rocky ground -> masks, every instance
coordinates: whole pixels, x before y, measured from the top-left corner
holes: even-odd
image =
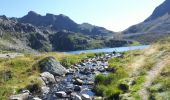
[[[97,97],[93,91],[94,85],[94,80],[95,76],[99,74],[103,74],[106,75],[112,71],[112,69],[108,67],[108,59],[112,58],[113,57],[118,57],[122,55],[118,53],[117,54],[113,53],[105,53],[107,54],[93,58],[92,58],[85,60],[78,64],[73,65],[68,69],[63,68],[65,67],[60,66],[61,70],[57,76],[55,73],[57,68],[59,67],[54,67],[54,65],[59,64],[51,57],[49,57],[47,61],[47,58],[45,61],[47,62],[40,63],[40,66],[46,66],[44,70],[43,68],[43,73],[41,73],[40,78],[43,84],[41,87],[41,91],[38,95],[34,96],[33,94],[30,94],[28,90],[24,90],[21,94],[15,95],[13,95],[9,98],[12,100],[16,99],[19,100],[25,99],[25,98],[29,100],[73,100],[90,100],[98,98],[103,98],[101,97]]]

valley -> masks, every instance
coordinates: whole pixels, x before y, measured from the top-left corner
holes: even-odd
[[[23,2],[29,2],[30,7],[24,4],[18,6],[19,2],[16,1],[12,3],[10,11],[4,15],[0,15],[0,100],[170,100],[170,5],[170,0],[165,0],[161,3],[158,1],[153,2],[148,6],[141,3],[147,2],[142,0],[140,5],[149,9],[150,6],[154,7],[159,2],[159,5],[154,10],[150,16],[143,21],[124,30],[118,32],[112,31],[98,25],[102,25],[108,28],[115,25],[119,28],[124,27],[124,24],[137,20],[130,12],[134,12],[137,10],[139,1],[134,5],[135,9],[128,11],[127,8],[130,9],[129,2],[122,0],[120,5],[126,4],[122,6],[114,6],[109,4],[110,1],[103,3],[100,3],[104,1],[87,1],[90,5],[83,4],[78,1],[77,0],[77,5],[69,4],[71,1],[49,1],[42,5],[44,1],[39,2],[37,6],[34,0],[31,4],[31,0]],[[97,24],[95,25],[86,22],[82,22],[82,18],[87,19],[92,23]],[[2,3],[7,1],[2,1],[1,9],[7,9],[4,5],[9,5]],[[27,14],[21,10],[17,11],[20,7],[25,9]],[[116,23],[119,18],[123,18],[127,21],[123,20],[118,23]],[[65,8],[69,9],[68,11],[62,14],[66,9]],[[145,15],[145,10],[144,12],[137,11]],[[112,3],[116,5],[119,1]],[[111,13],[110,9],[116,12]],[[113,17],[114,21],[108,18]],[[128,20],[130,15],[131,21]],[[120,22],[123,24],[119,26]],[[50,6],[46,5],[50,3]],[[117,14],[120,14],[118,18]],[[104,22],[107,25],[103,25]]]

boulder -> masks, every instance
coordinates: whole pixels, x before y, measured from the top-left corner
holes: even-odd
[[[66,74],[67,71],[66,68],[65,68],[53,57],[48,57],[46,58],[42,59],[44,60],[39,61],[39,66],[41,71],[44,72],[49,72],[54,75],[62,76]]]
[[[40,74],[41,79],[43,80],[46,85],[48,85],[56,83],[54,76],[50,73],[48,72],[44,72]]]
[[[23,93],[21,94],[13,95],[9,97],[9,100],[28,100],[29,94],[30,93]]]
[[[58,98],[59,97],[63,98],[67,96],[67,94],[63,91],[58,91],[60,92],[56,92],[55,94]]]
[[[89,95],[85,94],[82,94],[81,98],[83,99],[81,100],[92,100],[92,99]]]

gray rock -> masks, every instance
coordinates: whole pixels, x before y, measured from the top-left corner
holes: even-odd
[[[92,99],[89,95],[85,94],[82,94],[81,98],[83,99],[81,100],[92,100]]]
[[[75,95],[74,98],[74,100],[82,100],[80,96],[79,95]]]
[[[39,62],[40,70],[43,72],[49,72],[54,75],[58,75],[61,76],[65,75],[67,71],[66,68],[65,68],[53,57],[48,57],[44,59]]]
[[[60,92],[56,92],[55,95],[62,98],[67,96],[67,94],[63,91],[58,91]]]
[[[74,87],[74,91],[81,91],[81,88],[83,87],[76,85]]]
[[[74,79],[76,80],[72,83],[78,85],[82,85],[83,84],[83,80],[76,78],[78,79]]]
[[[10,96],[9,100],[27,100],[29,96],[29,93],[21,93],[23,94],[19,94]]]
[[[53,84],[56,83],[54,76],[48,72],[44,72],[40,74],[40,75],[42,79],[45,83],[47,85]]]
[[[46,86],[42,86],[41,89],[41,93],[45,94],[49,93],[50,89],[50,88]]]
[[[43,100],[37,97],[34,97],[33,100]]]

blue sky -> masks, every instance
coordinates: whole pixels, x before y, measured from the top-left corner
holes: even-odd
[[[68,16],[76,22],[79,23],[87,22],[93,24],[93,25],[102,26],[108,29],[115,31],[119,31],[123,30],[132,25],[141,22],[149,16],[153,12],[154,8],[163,2],[165,0],[1,0],[0,7],[0,15],[5,15],[9,17],[20,17],[26,15],[28,11],[32,10],[40,14],[45,15],[46,13],[50,13],[58,15],[59,14],[63,14]]]

